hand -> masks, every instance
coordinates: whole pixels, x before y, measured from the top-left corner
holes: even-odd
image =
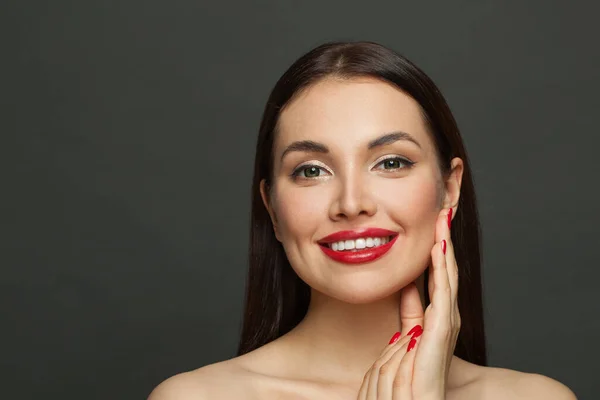
[[[358,400],[445,400],[448,374],[461,324],[457,301],[458,279],[458,271],[450,236],[450,222],[453,214],[451,209],[441,211],[436,224],[435,244],[431,252],[432,264],[430,269],[428,290],[431,302],[424,313],[417,286],[413,282],[402,290],[400,314],[402,332],[398,339],[396,334],[377,360],[366,374],[359,392]]]

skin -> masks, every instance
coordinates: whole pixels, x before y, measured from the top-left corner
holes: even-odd
[[[414,100],[391,85],[369,78],[343,80],[331,78],[321,81],[299,95],[282,113],[276,139],[273,184],[269,189],[263,182],[261,193],[272,220],[276,236],[283,246],[294,270],[313,290],[308,314],[297,327],[282,337],[246,355],[178,375],[159,385],[150,396],[150,400],[219,398],[228,399],[422,399],[575,399],[573,393],[563,385],[547,377],[496,368],[479,367],[452,355],[460,325],[456,296],[460,266],[456,266],[447,218],[450,208],[456,215],[463,170],[462,159],[452,159],[450,174],[441,176],[435,146]],[[332,261],[322,252],[317,241],[333,232],[362,227],[379,227],[398,232],[398,240],[383,257],[367,264],[347,265]],[[398,140],[369,150],[368,143],[387,133],[405,131],[417,142]],[[306,140],[320,143],[328,147],[328,152],[293,151],[281,156],[291,143]],[[417,324],[425,330],[410,352],[405,351],[412,338],[406,333]],[[425,311],[423,304],[424,290],[428,290],[432,301]],[[400,340],[387,346],[391,336],[399,330],[402,334]],[[387,170],[382,162],[387,157],[396,159]],[[429,288],[423,286],[423,273],[429,273]],[[446,252],[441,251],[444,240]]]

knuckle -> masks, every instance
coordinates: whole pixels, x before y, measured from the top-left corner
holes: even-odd
[[[385,364],[386,363],[382,360],[380,359],[376,361],[373,366],[373,369],[377,371],[380,371],[381,369]]]
[[[455,319],[456,331],[460,331],[462,324],[462,322],[460,316],[457,316],[456,321]]]
[[[388,363],[384,363],[379,369],[379,374],[380,376],[384,376],[390,374],[392,366]]]
[[[402,387],[404,385],[408,382],[410,382],[409,370],[408,369],[408,364],[403,360],[400,364],[397,371],[393,382],[393,386],[396,388]]]
[[[403,385],[404,380],[400,377],[398,375],[393,381],[392,385],[394,389],[395,388],[401,388]]]
[[[369,377],[371,373],[371,369],[369,369],[365,374],[362,381],[362,386],[366,385],[369,380]]]
[[[407,374],[400,371],[399,372],[395,377],[393,381],[393,387],[396,388],[400,388],[407,384],[411,380],[405,375]]]

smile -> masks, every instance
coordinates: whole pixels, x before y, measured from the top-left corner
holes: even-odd
[[[392,236],[384,236],[386,237],[369,238],[361,238],[354,240],[348,240],[336,242],[331,243],[327,244],[332,250],[337,251],[357,251],[362,249],[369,248],[378,247],[387,243],[394,237]]]
[[[355,230],[341,231],[330,235],[318,241],[320,247],[324,254],[335,261],[348,264],[358,264],[373,261],[381,257],[391,249],[398,237],[398,233],[393,231],[377,228],[363,228]]]

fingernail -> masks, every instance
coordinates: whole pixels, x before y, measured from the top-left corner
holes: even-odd
[[[412,334],[412,339],[414,339],[422,335],[423,331],[423,329],[420,329],[418,330]]]
[[[407,335],[411,335],[417,332],[422,331],[422,327],[421,325],[417,325],[411,329],[407,334]]]
[[[392,344],[396,342],[400,338],[401,334],[400,332],[396,332],[392,337],[389,343],[390,344]]]
[[[446,241],[444,240],[442,240],[441,245],[443,253],[444,254],[446,254]]]
[[[452,218],[453,209],[451,207],[447,216],[447,222],[449,230],[451,228]]]
[[[416,339],[413,338],[409,343],[407,350],[407,354],[416,344]]]

